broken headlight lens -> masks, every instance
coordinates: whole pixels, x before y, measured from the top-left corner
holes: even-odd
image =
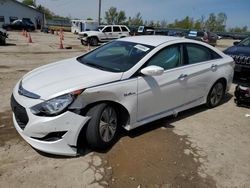
[[[36,105],[30,108],[32,113],[35,115],[41,115],[41,116],[45,115],[50,116],[57,115],[64,111],[74,100],[76,96],[74,93],[70,93],[70,94],[61,95],[61,96],[54,98]]]

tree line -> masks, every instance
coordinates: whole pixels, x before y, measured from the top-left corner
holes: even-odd
[[[247,32],[248,30],[247,26],[241,27],[237,27],[226,29],[227,15],[222,12],[217,14],[210,13],[207,19],[203,15],[198,20],[188,16],[180,20],[176,19],[173,23],[169,23],[165,20],[158,21],[148,20],[143,20],[141,13],[139,12],[133,17],[127,17],[124,10],[119,10],[115,7],[110,7],[105,13],[104,19],[102,20],[102,24],[124,24],[130,26],[138,26],[142,25],[149,26],[157,28],[165,28],[182,29],[186,29],[207,30],[213,32],[213,31],[222,32],[228,31],[231,32]],[[69,20],[71,17],[64,17],[57,15],[44,6],[35,4],[34,0],[23,0],[22,2],[27,5],[36,7],[39,10],[45,14],[46,19],[50,20],[51,19],[65,19]],[[90,19],[92,18],[87,18]]]
[[[110,7],[109,10],[105,11],[105,16],[104,18],[106,22],[106,24],[125,24],[129,26],[138,26],[142,25],[149,26],[157,28],[165,28],[182,29],[186,29],[207,30],[212,32],[216,31],[219,32],[223,32],[227,31],[232,32],[247,32],[248,30],[247,26],[241,27],[237,27],[226,29],[227,16],[226,14],[222,12],[217,14],[217,15],[213,13],[210,13],[207,19],[203,16],[199,19],[195,19],[191,17],[187,16],[183,19],[179,20],[177,18],[173,23],[169,23],[168,24],[166,20],[159,21],[147,20],[144,21],[140,12],[139,12],[133,17],[126,17],[125,11],[121,10],[122,11],[118,11],[116,7]]]

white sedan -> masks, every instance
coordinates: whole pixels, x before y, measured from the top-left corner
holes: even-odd
[[[63,155],[77,155],[79,143],[86,142],[91,147],[97,149],[105,149],[111,146],[116,140],[120,127],[129,130],[169,115],[176,115],[181,111],[206,103],[208,107],[214,107],[220,104],[224,95],[230,88],[233,76],[234,62],[232,58],[211,46],[201,42],[180,38],[161,36],[137,36],[119,39],[104,45],[79,57],[72,58],[38,68],[28,73],[18,82],[13,91],[11,102],[13,113],[13,119],[15,127],[21,136],[36,149],[49,153]]]

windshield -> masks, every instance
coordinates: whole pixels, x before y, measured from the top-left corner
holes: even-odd
[[[114,72],[124,72],[130,69],[147,54],[154,48],[151,46],[140,44],[130,42],[118,41],[113,41],[89,53],[78,58],[76,59],[81,63],[96,68],[107,71]]]
[[[250,37],[249,37],[245,39],[240,42],[239,45],[246,46],[250,47]]]
[[[101,31],[104,27],[105,26],[101,26],[97,27],[95,31]]]
[[[21,22],[21,20],[16,20],[11,23],[14,24]]]

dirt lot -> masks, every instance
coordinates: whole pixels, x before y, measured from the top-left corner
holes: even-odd
[[[39,33],[32,33],[33,44],[27,43],[27,39],[16,32],[10,32],[10,38],[7,46],[0,46],[0,177],[0,187],[117,187],[121,188],[134,187],[211,187],[250,187],[250,118],[244,117],[250,110],[246,108],[236,107],[233,101],[234,85],[222,105],[212,110],[202,106],[183,112],[176,118],[168,117],[144,126],[130,132],[124,131],[120,139],[109,151],[102,153],[92,152],[86,148],[83,155],[73,158],[61,157],[44,154],[36,151],[20,138],[13,127],[9,102],[10,95],[15,84],[25,73],[39,66],[59,60],[76,56],[84,53],[87,49],[83,47],[73,34],[65,33],[64,46],[73,46],[70,50],[59,50],[59,38],[55,35]],[[221,40],[218,44],[220,50],[232,44],[233,40]]]

